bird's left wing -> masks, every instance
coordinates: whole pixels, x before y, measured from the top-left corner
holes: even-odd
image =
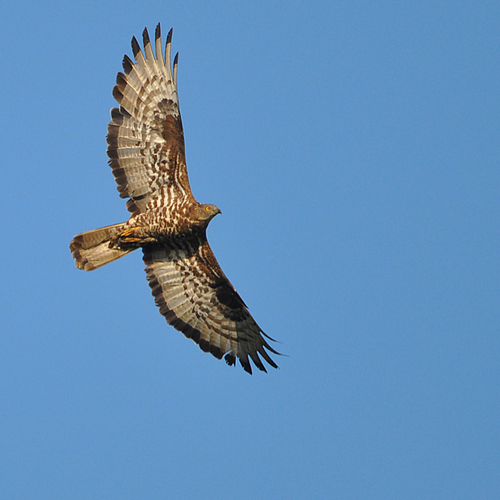
[[[184,244],[164,246],[149,246],[143,248],[148,281],[157,305],[168,323],[198,344],[203,351],[211,353],[220,360],[224,356],[227,363],[233,366],[237,357],[245,371],[252,373],[249,358],[261,371],[266,371],[259,354],[273,367],[278,368],[265,349],[279,355],[268,343],[265,338],[271,339],[261,329],[250,314],[243,301],[222,271],[206,239],[201,239],[194,244]]]

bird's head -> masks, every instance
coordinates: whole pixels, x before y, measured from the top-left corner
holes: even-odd
[[[212,204],[198,204],[195,208],[193,215],[194,219],[202,223],[208,224],[212,218],[221,213],[221,210],[216,206]]]

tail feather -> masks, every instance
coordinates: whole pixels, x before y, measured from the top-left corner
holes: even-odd
[[[89,271],[93,270],[120,258],[134,250],[134,248],[127,250],[123,250],[116,248],[110,248],[109,243],[112,238],[120,233],[126,223],[121,223],[81,233],[75,236],[70,244],[70,249],[76,265],[78,269]]]

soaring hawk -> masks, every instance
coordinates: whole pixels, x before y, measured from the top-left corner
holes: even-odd
[[[129,221],[78,234],[69,246],[78,268],[89,272],[142,247],[148,281],[157,306],[168,323],[198,344],[203,351],[211,353],[220,360],[224,356],[228,365],[234,365],[237,357],[245,371],[252,373],[250,358],[261,371],[266,371],[260,356],[273,367],[278,368],[266,350],[278,354],[267,342],[268,337],[251,316],[245,304],[220,267],[207,241],[206,230],[209,223],[221,211],[215,205],[198,203],[191,192],[186,165],[184,139],[177,92],[177,53],[171,66],[171,50],[172,30],[168,33],[164,57],[162,52],[160,27],[158,23],[155,34],[155,57],[146,28],[143,33],[144,54],[134,36],[131,43],[135,62],[125,55],[123,62],[124,73],[118,72],[113,94],[120,107],[112,109],[107,136],[109,162],[121,197],[128,198],[126,205],[131,214]]]

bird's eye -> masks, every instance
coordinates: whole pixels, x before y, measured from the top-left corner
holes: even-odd
[[[205,209],[207,212],[210,211],[210,207],[208,206],[207,205]]]

